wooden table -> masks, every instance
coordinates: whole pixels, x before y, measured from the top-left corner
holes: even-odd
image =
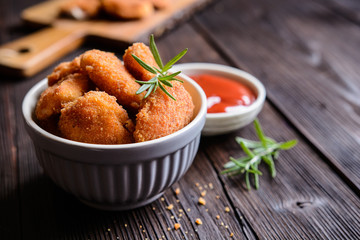
[[[255,131],[251,125],[230,134],[214,137],[202,137],[199,151],[192,166],[184,177],[165,192],[164,197],[147,206],[135,210],[122,212],[104,212],[87,207],[55,185],[43,172],[37,161],[32,143],[24,128],[21,111],[22,99],[31,86],[48,75],[57,63],[70,60],[88,49],[94,48],[117,52],[120,57],[125,48],[107,47],[90,41],[34,77],[23,79],[1,76],[0,87],[0,239],[360,239],[360,2],[356,0],[258,0],[254,1],[238,0],[220,0],[212,4],[185,23],[157,39],[159,49],[164,58],[168,59],[187,46],[190,50],[181,62],[212,62],[236,67],[249,72],[259,78],[267,89],[267,100],[259,118],[266,134],[279,141],[298,139],[299,143],[295,148],[282,153],[276,162],[277,174],[275,179],[271,178],[265,166],[259,168],[263,172],[259,190],[246,190],[243,177],[230,177],[219,174],[230,156],[238,157],[244,153],[234,140],[236,135],[255,140]],[[41,0],[26,1],[14,0],[0,2],[0,43],[4,43],[30,33],[35,30],[21,25],[19,14],[21,10]],[[197,201],[202,190],[207,190],[205,206],[198,205]],[[200,218],[204,224],[198,226],[195,222],[195,218]],[[181,223],[181,229],[174,230],[175,222]],[[180,188],[181,194],[175,195],[175,188]],[[171,211],[166,208],[169,204],[175,205]],[[230,212],[225,211],[226,206],[230,208]]]

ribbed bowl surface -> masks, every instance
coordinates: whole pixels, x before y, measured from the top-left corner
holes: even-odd
[[[83,201],[98,208],[123,210],[138,207],[144,205],[160,196],[163,192],[182,177],[191,165],[199,147],[200,133],[198,136],[182,148],[165,156],[149,160],[145,162],[122,164],[105,165],[97,164],[90,164],[73,161],[62,156],[58,156],[47,151],[39,146],[35,146],[37,157],[46,174],[57,184],[66,191],[71,193]]]

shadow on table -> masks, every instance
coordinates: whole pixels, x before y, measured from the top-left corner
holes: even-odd
[[[11,193],[7,194],[6,198],[0,197],[0,208],[1,212],[0,225],[0,239],[63,239],[67,238],[86,239],[96,239],[98,235],[111,234],[108,229],[113,229],[114,224],[118,221],[122,221],[123,217],[132,213],[131,211],[115,212],[100,211],[86,206],[80,202],[74,197],[61,189],[57,186],[47,177],[43,175],[39,175],[22,185],[19,190],[15,190]]]

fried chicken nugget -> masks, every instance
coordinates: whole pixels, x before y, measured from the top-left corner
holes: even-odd
[[[141,109],[137,115],[134,136],[135,142],[141,142],[156,139],[173,133],[181,129],[191,121],[194,109],[194,105],[191,96],[180,82],[172,81],[173,87],[165,87],[170,94],[176,98],[176,102],[169,97],[159,88],[147,98],[143,101]]]
[[[139,107],[144,94],[145,93],[136,95],[136,91],[139,89],[140,85],[136,83],[134,77],[126,70],[124,66],[121,62],[113,53],[105,52],[98,50],[91,50],[84,53],[81,58],[80,64],[82,69],[87,72],[90,78],[100,90],[104,91],[111,95],[116,96],[118,103],[122,105],[129,110],[136,111]]]
[[[90,90],[91,86],[90,80],[86,75],[78,73],[68,75],[62,80],[44,90],[41,95],[36,107],[35,112],[37,119],[41,121],[46,119],[53,115],[59,114],[62,107],[65,103],[72,101],[81,96],[86,92]]]
[[[61,6],[60,4],[60,13],[75,18],[73,19],[82,20],[94,17],[99,13],[101,6],[101,1],[99,0],[67,0],[69,1],[65,1]]]
[[[147,46],[143,43],[135,43],[127,49],[126,50],[123,56],[123,58],[124,64],[127,70],[138,80],[147,81],[156,76],[152,73],[146,70],[133,58],[132,54],[136,56],[149,65],[158,68],[158,66],[148,46]]]
[[[150,0],[153,4],[155,8],[159,9],[163,9],[169,6],[170,4],[170,0]]]
[[[150,15],[154,12],[154,8],[152,3],[150,1],[144,0],[103,0],[102,3],[103,5],[103,9],[109,14],[116,17],[126,19],[135,19],[142,18],[146,17]]]
[[[47,77],[48,79],[48,85],[51,86],[53,85],[63,78],[70,74],[77,73],[81,72],[80,63],[80,57],[76,57],[73,61],[69,62],[64,62],[55,67],[53,72]]]
[[[68,103],[61,111],[59,123],[59,129],[63,137],[71,140],[88,143],[101,144],[123,144],[133,142],[131,129],[133,129],[133,123],[129,118],[127,112],[116,102],[116,98],[107,94],[108,93],[97,91],[90,91],[72,102]]]

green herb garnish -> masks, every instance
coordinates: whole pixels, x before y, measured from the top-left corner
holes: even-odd
[[[176,80],[174,81],[184,82],[174,77],[181,73],[180,71],[170,74],[166,71],[170,70],[173,65],[185,55],[188,49],[185,49],[172,59],[164,66],[161,58],[155,43],[154,36],[150,34],[150,49],[153,56],[160,69],[156,68],[157,67],[150,66],[135,55],[133,53],[132,56],[145,70],[157,75],[148,81],[144,81],[136,80],[137,83],[141,84],[141,87],[137,90],[136,94],[139,94],[147,90],[147,92],[143,98],[147,98],[151,93],[156,91],[157,87],[158,87],[170,97],[174,100],[177,100],[165,89],[164,85],[169,87],[173,87],[170,81]]]
[[[265,136],[257,118],[254,122],[254,126],[258,137],[260,141],[254,141],[246,139],[239,137],[234,138],[239,144],[247,156],[241,157],[237,159],[230,157],[230,161],[224,165],[225,170],[220,173],[232,175],[245,174],[246,187],[249,191],[251,189],[250,180],[250,174],[254,174],[254,184],[256,189],[260,188],[259,187],[259,176],[263,174],[258,169],[258,165],[263,161],[268,165],[271,176],[274,178],[276,175],[274,160],[278,158],[280,150],[287,150],[293,147],[297,144],[297,140],[292,140],[285,142],[277,142],[273,139]]]

